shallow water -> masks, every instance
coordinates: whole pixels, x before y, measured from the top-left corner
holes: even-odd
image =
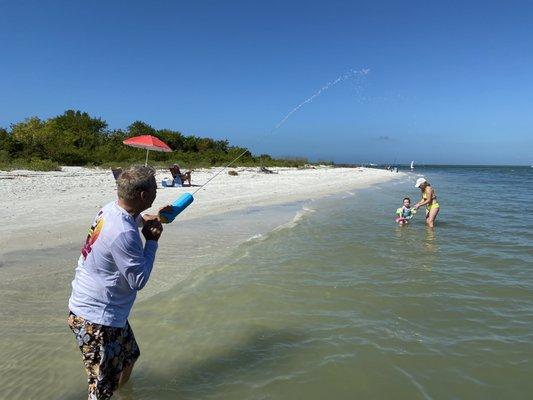
[[[319,201],[263,210],[250,210],[242,216],[235,214],[215,217],[208,225],[201,221],[187,223],[174,232],[169,229],[165,247],[162,242],[158,265],[162,272],[148,284],[156,286],[135,305],[131,323],[143,352],[131,382],[116,398],[129,399],[205,399],[209,398],[254,399],[392,398],[399,399],[498,398],[519,399],[531,397],[533,365],[533,215],[526,210],[533,200],[533,168],[485,168],[437,167],[418,170],[404,179],[365,190],[343,193]],[[84,398],[84,374],[73,338],[64,324],[64,309],[55,310],[68,293],[69,274],[58,268],[52,280],[43,276],[40,269],[8,287],[2,286],[2,300],[13,299],[0,329],[2,362],[0,373],[0,398]],[[425,174],[435,187],[442,208],[435,230],[425,228],[421,211],[407,228],[394,225],[394,212],[406,194],[416,199],[420,195],[412,185],[418,174]],[[9,267],[22,277],[21,267],[8,262],[0,271],[5,279]],[[173,247],[189,230],[197,240]],[[184,247],[196,249],[184,259]]]

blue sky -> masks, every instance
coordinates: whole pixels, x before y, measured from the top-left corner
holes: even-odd
[[[157,128],[171,128],[189,134],[229,139],[231,143],[250,147],[255,152],[285,156],[294,155],[345,162],[396,162],[494,164],[533,164],[533,2],[396,1],[386,2],[289,1],[197,2],[159,1],[0,1],[0,126],[6,127],[33,115],[46,118],[60,114],[67,109],[79,109],[106,120],[112,128],[124,128],[138,118]],[[267,135],[287,113],[323,86],[349,70],[371,70],[334,86],[292,115],[279,130]]]

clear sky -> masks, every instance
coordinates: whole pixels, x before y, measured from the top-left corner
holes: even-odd
[[[0,126],[6,127],[29,116],[52,117],[68,109],[78,109],[105,119],[111,128],[124,128],[138,118],[157,128],[169,128],[188,134],[229,139],[232,144],[248,146],[255,152],[284,156],[297,155],[343,162],[395,162],[493,164],[533,164],[533,2],[493,1],[344,1],[193,1],[0,1]],[[327,83],[350,70],[370,69],[369,73],[335,85],[297,111],[274,134],[267,135],[285,115]]]

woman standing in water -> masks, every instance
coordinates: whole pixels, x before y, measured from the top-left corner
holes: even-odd
[[[420,188],[422,195],[422,199],[418,203],[413,206],[415,210],[424,205],[426,205],[426,223],[430,228],[434,227],[435,220],[440,209],[437,199],[435,191],[427,180],[423,178],[419,178],[416,182],[415,187]]]

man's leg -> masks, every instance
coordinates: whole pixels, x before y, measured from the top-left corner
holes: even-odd
[[[129,379],[130,377],[135,364],[135,361],[132,362],[134,363],[129,364],[124,367],[120,376],[119,383],[119,387],[120,387],[126,383]]]
[[[133,331],[130,325],[128,321],[123,331],[123,364],[122,362],[123,368],[120,377],[119,382],[119,386],[121,386],[127,382],[130,377],[136,361],[140,355],[140,351],[135,338]]]
[[[119,328],[114,328],[92,323],[71,313],[68,320],[68,324],[75,335],[81,352],[88,378],[88,399],[109,399],[118,386],[119,377],[119,373],[113,360],[115,358],[114,351],[115,345],[112,341],[120,330]]]

